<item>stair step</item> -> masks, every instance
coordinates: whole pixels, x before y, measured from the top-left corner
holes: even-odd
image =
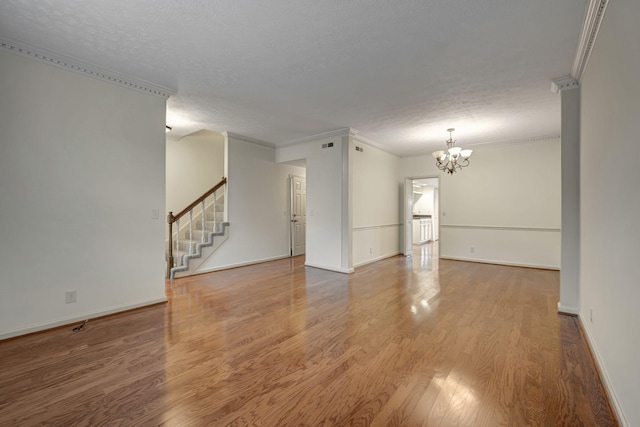
[[[201,242],[203,241],[206,242],[208,241],[208,235],[214,231],[209,230],[205,230],[205,231],[198,229],[194,229],[191,234],[191,238],[196,241]],[[188,239],[190,238],[190,234],[189,230],[187,230],[182,234],[181,239]],[[203,239],[203,235],[204,233],[204,237]]]
[[[192,230],[192,233],[198,232],[197,238],[194,233],[192,234],[193,240],[188,238],[180,239],[177,250],[173,245],[173,265],[171,269],[170,276],[171,279],[175,278],[175,274],[188,271],[190,264],[190,260],[196,259],[203,255],[208,256],[206,251],[199,255],[196,250],[198,245],[202,243],[202,230]],[[216,236],[226,236],[226,229],[229,225],[229,222],[220,222]],[[205,248],[216,245],[213,241],[209,242],[208,234],[205,230],[205,241],[203,246],[201,246],[201,251],[205,251]],[[191,257],[185,257],[185,255],[195,255]],[[172,244],[176,245],[175,240]],[[213,225],[213,221],[209,222]]]
[[[221,221],[223,217],[223,211],[216,211],[214,216],[214,212],[212,211],[205,211],[205,219],[208,220],[214,220],[214,217],[217,221]]]
[[[204,222],[204,229],[209,231],[211,232],[215,232],[219,230],[219,225],[223,222],[221,217],[217,219],[219,220],[215,221],[206,219]],[[198,221],[194,221],[194,225],[195,229],[199,229],[199,230],[203,229],[203,225],[201,220],[196,220]]]
[[[201,242],[198,240],[193,240],[181,239],[178,243],[178,251],[181,252],[189,253],[189,248],[191,245],[191,252],[194,253],[196,252],[196,245]]]
[[[217,223],[215,229],[212,229],[214,223],[212,220],[204,231],[202,230],[200,228],[200,224],[194,224],[194,228],[196,225],[199,228],[195,228],[191,232],[191,239],[199,241],[202,239],[202,233],[204,232],[204,241],[206,242],[209,237],[209,233],[216,233],[220,231],[221,227],[220,222]],[[189,230],[185,230],[180,236],[180,240],[184,239],[189,241]]]

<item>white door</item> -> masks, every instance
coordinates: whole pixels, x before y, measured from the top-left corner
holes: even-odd
[[[292,202],[291,209],[291,252],[292,256],[301,255],[305,253],[306,241],[306,181],[305,177],[291,176],[291,198]]]
[[[403,254],[406,256],[411,256],[413,248],[412,230],[413,214],[413,180],[406,178],[404,185],[403,209],[404,227],[404,247]]]

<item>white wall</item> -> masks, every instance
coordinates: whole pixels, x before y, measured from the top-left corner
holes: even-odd
[[[580,88],[570,86],[561,90],[561,138],[562,142],[561,153],[561,187],[562,201],[561,206],[562,218],[560,290],[559,312],[576,315],[579,311],[579,280],[580,246]]]
[[[202,130],[176,140],[167,137],[166,148],[166,212],[178,213],[220,181],[224,174],[224,150],[225,140],[223,134],[206,130]]]
[[[226,198],[227,219],[231,226],[227,228],[228,238],[219,249],[200,265],[196,271],[198,273],[290,256],[289,233],[290,222],[289,211],[290,207],[289,196],[289,175],[305,176],[305,168],[275,163],[275,149],[244,140],[239,136],[227,135],[226,147],[227,157],[227,193]]]
[[[400,159],[396,156],[388,153],[359,141],[354,141],[351,148],[353,183],[352,195],[353,207],[353,262],[355,267],[374,261],[398,254],[401,250],[400,243],[401,229],[400,212],[400,202],[401,188],[398,183],[397,179],[399,172]],[[355,145],[363,148],[363,152],[355,151]]]
[[[278,149],[276,157],[278,162],[285,162],[302,159],[306,159],[307,196],[306,265],[347,273],[353,271],[352,230],[352,201],[349,196],[352,184],[351,165],[352,142],[346,132],[345,135],[323,138]],[[333,147],[322,148],[322,145],[333,143]]]
[[[640,311],[637,306],[640,299],[640,271],[637,267],[640,244],[640,189],[640,144],[638,140],[638,123],[640,119],[640,86],[637,79],[640,74],[640,3],[636,0],[610,1],[581,84],[581,158],[580,315],[604,376],[605,383],[614,398],[614,405],[623,419],[624,426],[640,426],[640,368],[638,362],[640,358]],[[591,309],[594,320],[589,321]]]
[[[0,152],[0,256],[0,339],[128,308],[166,300],[164,289],[164,222],[161,214],[165,204],[165,132],[165,98],[145,94],[47,65],[13,53],[0,51],[0,114],[2,121]],[[66,290],[77,290],[77,303],[65,304]],[[152,219],[152,209],[160,210],[159,219]]]
[[[349,272],[354,269],[348,262],[344,263],[344,255],[352,256],[344,253],[343,242],[344,235],[343,222],[348,220],[344,218],[343,207],[343,194],[348,186],[348,180],[344,182],[344,172],[348,173],[348,159],[343,159],[343,144],[349,144],[341,137],[336,137],[326,140],[320,140],[310,144],[307,160],[307,234],[306,265],[344,272]],[[323,143],[333,143],[335,147],[322,149]],[[348,238],[350,240],[350,230]]]
[[[435,167],[433,158],[429,155],[400,159],[401,178],[440,175],[440,256],[446,258],[558,269],[560,265],[560,143],[558,139],[527,143],[475,146],[470,166],[452,175],[444,174]]]

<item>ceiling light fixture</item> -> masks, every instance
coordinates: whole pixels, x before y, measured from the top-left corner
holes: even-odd
[[[454,145],[456,141],[452,139],[452,132],[456,129],[452,128],[446,129],[450,134],[450,138],[446,141],[447,151],[442,150],[433,152],[432,154],[436,161],[436,166],[441,170],[450,174],[451,174],[469,165],[469,158],[472,153],[472,149],[463,149]]]
[[[172,130],[172,127],[166,125],[165,128],[165,132],[168,133]]]

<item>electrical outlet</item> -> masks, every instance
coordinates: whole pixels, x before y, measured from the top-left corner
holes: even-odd
[[[151,215],[152,219],[159,219],[159,209],[152,209],[152,213]]]
[[[589,319],[592,324],[593,321],[593,310],[591,307],[589,310]]]
[[[77,301],[77,291],[75,290],[65,291],[65,304],[74,303]]]
[[[470,253],[475,253],[475,247],[471,246],[469,249]]]
[[[372,254],[372,248],[370,247],[369,253]]]

